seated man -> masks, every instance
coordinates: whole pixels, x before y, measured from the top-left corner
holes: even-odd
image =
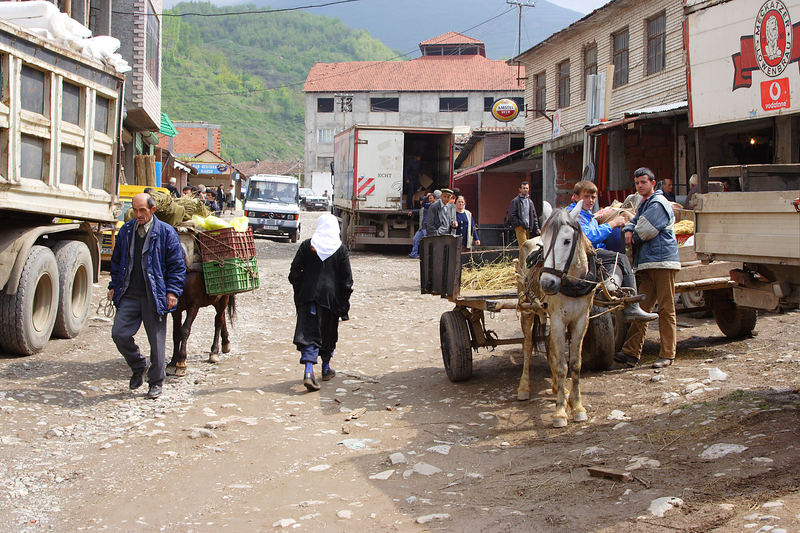
[[[636,294],[636,283],[634,273],[626,254],[614,252],[607,250],[604,242],[615,228],[624,226],[626,221],[621,215],[604,224],[598,224],[591,211],[597,197],[597,189],[594,183],[585,180],[577,183],[574,188],[573,202],[567,209],[571,212],[575,209],[578,202],[582,202],[581,210],[578,219],[584,233],[596,249],[597,259],[620,287],[628,287]],[[644,312],[636,301],[627,305],[623,311],[627,321],[640,320],[648,321],[658,318],[657,314]]]

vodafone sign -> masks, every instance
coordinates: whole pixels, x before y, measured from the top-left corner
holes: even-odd
[[[782,78],[760,83],[761,91],[761,106],[764,111],[773,111],[779,109],[789,108],[791,103],[790,100],[790,87],[788,78]]]
[[[495,119],[502,122],[509,122],[514,120],[519,114],[519,108],[516,102],[510,99],[505,98],[495,101],[492,107],[492,114]]]

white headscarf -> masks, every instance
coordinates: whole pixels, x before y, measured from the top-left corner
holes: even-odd
[[[311,244],[314,248],[320,259],[324,261],[336,252],[342,244],[340,237],[340,232],[338,219],[331,214],[323,214],[318,218],[315,231],[311,239]]]

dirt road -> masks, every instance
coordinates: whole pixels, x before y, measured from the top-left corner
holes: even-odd
[[[76,340],[53,340],[42,353],[27,358],[0,357],[0,531],[159,531],[259,531],[284,528],[317,531],[763,531],[800,531],[799,313],[760,317],[756,337],[733,341],[723,338],[711,319],[679,318],[678,362],[662,371],[642,368],[586,374],[582,382],[589,422],[551,429],[553,405],[546,362],[536,359],[532,401],[514,400],[521,367],[518,347],[476,354],[474,378],[463,384],[449,383],[442,369],[437,319],[452,306],[440,298],[418,294],[418,263],[400,254],[389,256],[361,252],[352,254],[355,284],[350,321],[340,326],[340,344],[332,364],[339,374],[317,393],[307,393],[301,384],[302,372],[293,344],[294,310],[286,275],[297,245],[266,239],[257,240],[261,289],[238,296],[232,350],[214,366],[205,362],[213,331],[212,310],[202,310],[191,335],[188,376],[166,381],[162,398],[152,401],[127,389],[129,371],[110,339],[111,321],[98,315]],[[513,312],[505,312],[492,319],[492,327],[509,336],[519,329]],[[629,474],[623,480],[589,477],[590,466]],[[649,331],[644,363],[657,356],[656,330]],[[303,213],[303,238],[310,236],[316,214]],[[105,293],[107,274],[94,289],[95,306]]]

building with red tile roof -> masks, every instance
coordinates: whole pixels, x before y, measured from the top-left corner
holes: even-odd
[[[464,129],[498,126],[523,127],[524,113],[509,123],[498,122],[491,114],[492,104],[499,98],[513,98],[523,110],[524,80],[518,78],[518,70],[504,61],[487,59],[483,42],[455,32],[449,32],[419,43],[421,57],[407,61],[378,61],[318,63],[312,67],[305,83],[306,107],[305,173],[308,179],[314,172],[329,172],[333,154],[333,138],[336,133],[355,124],[453,128]]]

